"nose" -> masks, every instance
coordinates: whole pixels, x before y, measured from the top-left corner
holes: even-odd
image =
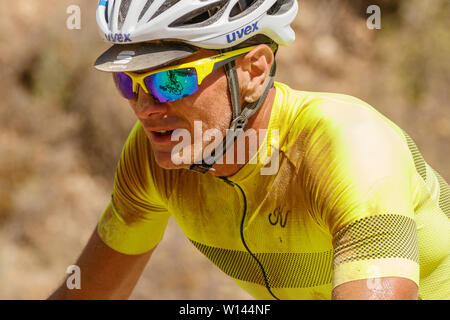
[[[146,119],[153,116],[158,115],[163,115],[167,114],[168,110],[168,105],[164,103],[159,102],[150,94],[145,93],[141,88],[139,88],[138,97],[137,101],[135,102],[134,111],[138,118],[142,119]]]

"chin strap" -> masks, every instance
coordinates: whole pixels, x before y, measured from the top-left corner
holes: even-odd
[[[226,136],[220,144],[214,149],[211,155],[191,165],[190,169],[198,172],[205,173],[210,170],[215,171],[212,167],[215,163],[217,161],[223,157],[226,152],[235,142],[237,138],[244,130],[249,120],[261,107],[266,99],[269,92],[273,85],[276,68],[276,63],[274,62],[265,83],[265,87],[263,92],[259,99],[254,102],[247,104],[241,112],[241,108],[239,83],[234,61],[231,61],[225,65],[225,67],[231,99],[233,119],[227,132]]]

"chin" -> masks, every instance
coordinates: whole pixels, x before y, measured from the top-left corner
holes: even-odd
[[[154,154],[157,165],[162,168],[167,170],[182,169],[189,169],[190,165],[186,164],[182,164],[184,163],[178,165],[173,162],[171,158],[171,153],[163,152],[155,152]]]

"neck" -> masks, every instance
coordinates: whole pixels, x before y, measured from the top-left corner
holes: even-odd
[[[251,129],[255,130],[258,143],[257,146],[257,150],[259,147],[259,141],[263,141],[262,136],[260,139],[260,130],[268,128],[269,121],[273,103],[275,95],[275,89],[276,88],[272,87],[269,92],[267,97],[265,101],[261,107],[249,120],[247,125],[245,131],[247,131]],[[249,145],[246,140],[244,152],[245,152],[245,163],[241,164],[235,163],[238,161],[234,161],[230,164],[226,163],[226,157],[228,152],[223,156],[221,164],[214,164],[213,167],[214,171],[211,170],[210,173],[216,176],[228,177],[233,175],[239,171],[255,154],[255,150],[250,150]],[[234,150],[234,160],[239,159],[237,154],[244,151],[242,150],[238,150],[237,140],[231,150]]]

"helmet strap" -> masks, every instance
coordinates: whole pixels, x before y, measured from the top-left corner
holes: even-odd
[[[239,84],[235,64],[233,60],[225,65],[226,74],[229,86],[232,108],[232,113],[233,117],[225,138],[223,140],[213,151],[211,155],[191,165],[189,170],[205,173],[211,170],[215,171],[212,167],[216,162],[223,157],[226,152],[235,142],[237,138],[244,130],[249,120],[261,107],[266,99],[268,94],[274,83],[274,77],[276,69],[276,65],[275,60],[273,64],[266,82],[264,90],[259,99],[246,105],[241,112],[240,93]]]
[[[235,62],[234,60],[227,63],[224,67],[226,72],[231,101],[232,107],[232,111],[233,121],[240,113],[241,109],[241,105],[240,98],[241,100],[240,92],[238,76],[236,70]]]

